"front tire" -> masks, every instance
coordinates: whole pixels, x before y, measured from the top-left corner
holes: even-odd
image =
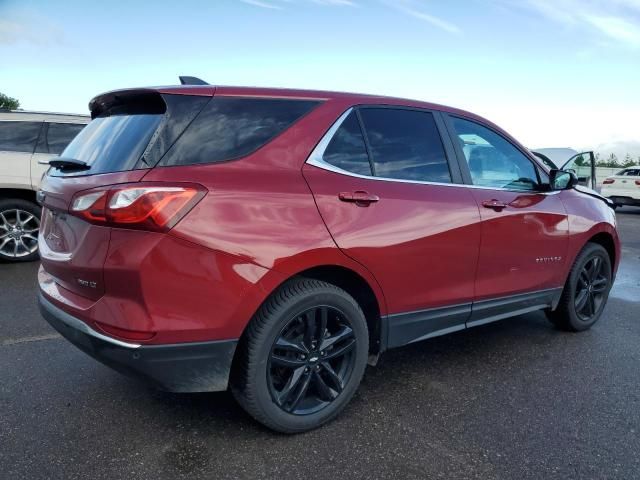
[[[587,330],[598,321],[605,307],[612,284],[612,270],[611,261],[607,251],[600,244],[588,243],[579,254],[571,270],[562,293],[558,306],[555,311],[546,311],[548,319],[557,327],[562,330],[575,332]]]
[[[331,284],[311,279],[295,279],[285,284],[266,301],[251,321],[240,344],[236,364],[232,373],[231,388],[233,395],[243,408],[259,422],[274,430],[285,433],[299,433],[316,428],[334,419],[345,407],[357,389],[365,370],[368,356],[368,332],[365,317],[358,303],[345,291]]]
[[[0,261],[11,262],[25,262],[38,260],[38,236],[40,224],[41,209],[38,205],[24,199],[1,199],[0,204]]]

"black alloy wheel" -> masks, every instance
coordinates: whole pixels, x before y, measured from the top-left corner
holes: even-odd
[[[286,324],[273,344],[267,373],[270,392],[275,403],[286,412],[298,415],[304,415],[319,411],[335,400],[342,392],[354,368],[356,342],[351,324],[344,313],[333,307],[325,305],[308,308],[294,317]]]
[[[576,284],[575,299],[574,303],[577,316],[584,322],[589,322],[593,316],[597,313],[605,300],[609,287],[609,275],[603,270],[604,262],[602,258],[596,255],[590,258],[583,267],[579,275]]]
[[[565,285],[557,307],[554,311],[546,311],[547,317],[554,325],[560,329],[574,332],[587,330],[599,320],[605,307],[612,284],[612,263],[608,252],[603,246],[595,243],[588,243],[577,256]]]
[[[260,423],[274,430],[285,433],[301,433],[318,427],[334,419],[346,406],[358,388],[366,367],[369,351],[369,337],[366,319],[361,308],[354,298],[337,286],[316,279],[296,278],[285,283],[268,298],[251,320],[238,346],[231,374],[230,385],[233,395],[243,408]]]

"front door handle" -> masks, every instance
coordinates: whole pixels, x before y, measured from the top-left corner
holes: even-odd
[[[492,209],[499,212],[503,210],[503,209],[507,207],[507,204],[498,200],[494,199],[490,200],[486,200],[482,202],[483,207]]]
[[[346,202],[355,203],[359,206],[368,206],[372,203],[378,202],[381,199],[376,195],[371,194],[365,191],[357,191],[353,192],[341,192],[338,196],[341,201]]]

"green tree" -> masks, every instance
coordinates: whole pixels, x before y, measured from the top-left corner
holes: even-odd
[[[0,92],[0,109],[5,109],[14,110],[19,108],[20,104],[19,100],[16,99],[8,96]]]
[[[623,165],[623,167],[629,167],[635,164],[634,160],[633,159],[630,154],[627,153],[624,160]]]

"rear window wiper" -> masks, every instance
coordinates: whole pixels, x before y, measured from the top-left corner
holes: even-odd
[[[91,168],[87,163],[76,159],[59,157],[60,158],[53,159],[48,162],[50,166],[63,172],[76,171],[80,171],[87,170]]]

